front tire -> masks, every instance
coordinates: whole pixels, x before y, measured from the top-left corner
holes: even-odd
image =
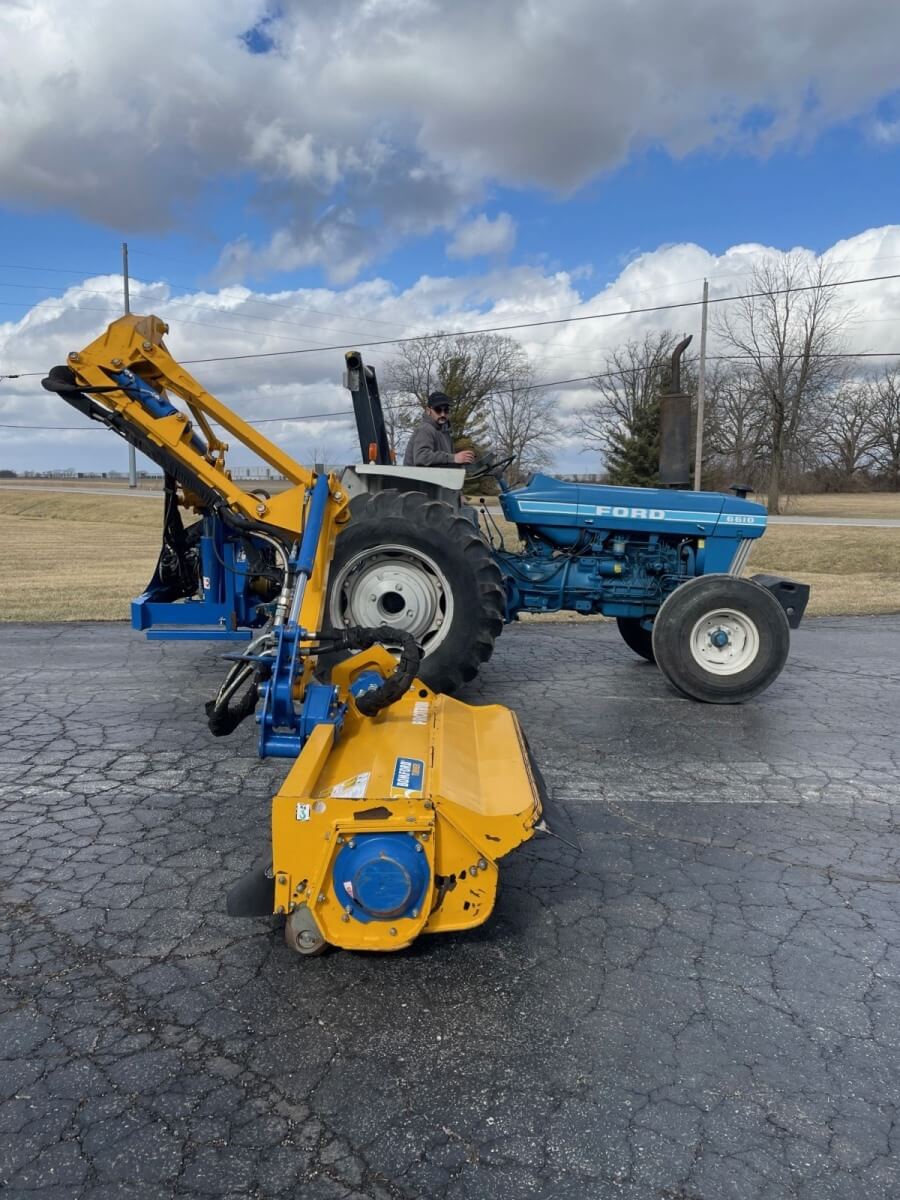
[[[744,702],[763,692],[778,677],[786,662],[790,642],[788,621],[780,604],[767,589],[749,580],[728,575],[706,575],[681,584],[663,603],[653,624],[652,645],[657,664],[671,684],[685,696],[702,702],[726,704]]]
[[[641,618],[625,617],[617,617],[616,621],[619,632],[626,645],[639,656],[652,663],[656,662],[652,644],[652,629],[644,628]]]
[[[424,650],[418,677],[435,691],[452,693],[476,676],[482,663],[488,660],[503,626],[505,595],[500,572],[478,530],[446,503],[430,499],[424,493],[387,490],[353,503],[351,520],[337,538],[330,571],[326,615],[331,627],[391,625],[410,633]]]

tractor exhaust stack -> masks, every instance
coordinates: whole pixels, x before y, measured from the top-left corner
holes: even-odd
[[[660,395],[660,429],[659,480],[661,486],[683,489],[690,488],[691,406],[691,396],[681,391],[681,357],[692,340],[692,336],[688,335],[674,349],[671,362],[671,378],[668,392]]]

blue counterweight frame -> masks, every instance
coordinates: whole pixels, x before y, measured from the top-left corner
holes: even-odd
[[[232,533],[211,513],[202,518],[203,528],[198,547],[200,558],[200,597],[187,600],[170,600],[171,589],[161,580],[159,564],[148,587],[131,605],[132,627],[153,639],[246,641],[246,630],[262,626],[269,615],[265,605],[249,591],[249,576],[239,537]],[[154,417],[163,418],[181,412],[168,399],[132,371],[124,370],[111,375],[112,380]],[[206,456],[208,448],[203,438],[192,428],[191,444],[198,453]]]
[[[146,632],[149,639],[218,640],[247,642],[247,630],[260,627],[268,617],[268,610],[263,602],[249,591],[248,565],[237,538],[230,534],[222,522],[211,514],[202,518],[203,530],[198,545],[201,567],[201,596],[188,600],[167,600],[168,589],[159,578],[159,568],[144,593],[131,602],[132,628]]]

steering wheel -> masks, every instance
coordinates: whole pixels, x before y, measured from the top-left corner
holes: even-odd
[[[494,460],[490,454],[474,460],[471,464],[466,464],[466,471],[467,479],[475,479],[490,475],[497,475],[513,463],[518,456],[514,454],[505,458]]]

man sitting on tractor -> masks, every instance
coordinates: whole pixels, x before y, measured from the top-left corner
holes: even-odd
[[[451,465],[465,465],[474,461],[475,455],[470,449],[454,452],[452,438],[449,427],[450,398],[442,392],[433,392],[429,395],[425,413],[413,433],[406,448],[404,459],[404,466],[431,467]]]

